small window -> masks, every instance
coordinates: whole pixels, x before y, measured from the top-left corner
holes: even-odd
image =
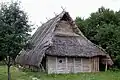
[[[59,60],[59,63],[62,63],[62,60]]]

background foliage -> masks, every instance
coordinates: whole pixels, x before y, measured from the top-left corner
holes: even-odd
[[[82,17],[77,17],[75,21],[76,21],[76,23],[85,36],[94,43],[100,46],[105,49],[108,54],[110,55],[114,62],[114,67],[120,68],[120,11],[115,11],[114,11],[103,7],[99,8],[97,12],[94,12],[89,15],[91,16],[86,19],[80,18]]]

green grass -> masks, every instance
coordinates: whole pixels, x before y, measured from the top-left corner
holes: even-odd
[[[12,79],[13,80],[32,80],[32,78],[39,78],[35,80],[120,80],[120,71],[118,72],[109,72],[111,71],[105,72],[91,73],[85,73],[71,74],[63,74],[65,75],[61,74],[57,75],[53,74],[49,75],[45,73],[36,72],[32,72],[28,71],[29,72],[24,72],[20,70],[19,70],[15,67],[11,67],[11,71],[12,75],[11,73]],[[7,80],[7,67],[5,66],[0,66],[0,80]]]

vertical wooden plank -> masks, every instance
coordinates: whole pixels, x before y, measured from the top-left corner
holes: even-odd
[[[98,57],[96,57],[96,73],[98,70],[98,65],[97,67],[98,63]]]
[[[98,61],[97,63],[98,58],[96,56],[96,62],[95,60],[96,64],[96,73],[97,71],[97,67],[98,69],[97,65]]]
[[[74,74],[75,72],[75,58],[73,58],[73,62]]]
[[[92,68],[91,70],[92,67],[91,58],[89,58],[90,67],[88,68],[90,68],[90,72],[92,72]]]
[[[97,63],[96,61],[97,65],[96,63],[97,67],[97,73],[98,71],[98,56],[97,59]]]
[[[99,62],[99,56],[98,59],[98,72],[99,70],[99,64],[100,60]]]
[[[91,58],[91,72],[93,72],[93,60],[92,62],[93,58]]]
[[[92,65],[93,67],[92,68],[94,73],[94,57],[92,60]]]
[[[93,69],[94,65],[93,58],[92,59],[92,72],[94,72],[94,67]]]
[[[96,65],[96,73],[97,71],[97,56],[95,61]]]
[[[98,67],[99,61],[99,57],[97,57],[97,73],[98,71],[99,65]]]
[[[56,58],[56,74],[57,72],[57,56]]]
[[[48,73],[48,56],[46,56],[46,70]]]
[[[94,73],[95,71],[95,58],[93,59],[94,63],[93,62],[94,66],[93,69],[94,67]]]
[[[99,61],[98,63],[98,57],[96,57],[96,72],[98,72],[98,65]]]
[[[91,58],[91,72],[93,72],[93,62],[92,59],[94,58]]]
[[[65,57],[66,63],[66,73],[68,73],[68,62],[67,57]]]
[[[69,58],[68,56],[67,60],[68,70],[69,73],[73,73],[74,69],[74,67],[73,58]]]
[[[106,59],[106,64],[105,71],[107,71],[107,61]]]
[[[92,67],[91,58],[89,58],[89,61],[90,65],[89,63],[90,67],[89,65],[90,71],[91,73],[92,71]]]
[[[97,72],[97,56],[95,59],[95,72]]]
[[[97,70],[97,56],[95,59],[95,73]]]
[[[94,72],[94,58],[92,58],[92,72]]]
[[[83,72],[83,62],[81,57],[81,72]]]
[[[97,58],[95,58],[95,71],[96,73],[96,68],[97,68],[96,64]]]
[[[98,56],[97,59],[97,63],[96,61],[97,65],[96,63],[97,68],[96,70],[98,73]]]

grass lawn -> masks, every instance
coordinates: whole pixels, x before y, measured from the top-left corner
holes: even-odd
[[[57,75],[53,74],[49,75],[45,73],[35,72],[24,72],[20,70],[19,71],[16,67],[12,67],[11,70],[12,76],[12,80],[120,80],[120,72],[109,72],[111,71],[105,72],[91,73],[85,73],[71,74],[63,74],[65,75],[61,74]],[[0,66],[0,80],[7,80],[7,67],[5,66]],[[35,79],[36,78],[38,79]]]

